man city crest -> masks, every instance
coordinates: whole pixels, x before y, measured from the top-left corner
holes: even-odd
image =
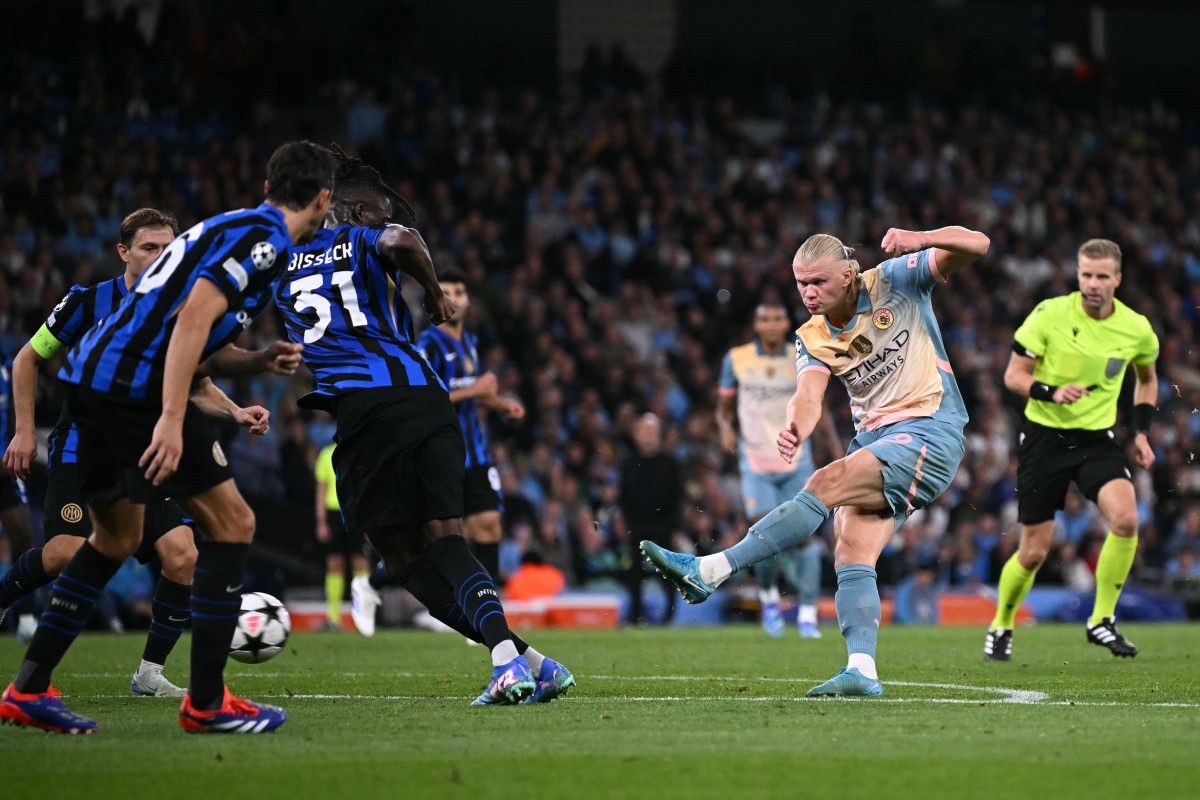
[[[275,246],[268,241],[264,241],[254,245],[251,250],[251,258],[254,265],[255,269],[260,271],[268,269],[274,264],[277,256],[277,252]]]
[[[894,322],[894,315],[892,311],[885,307],[875,311],[872,317],[872,320],[875,327],[881,330],[885,330],[891,327]]]

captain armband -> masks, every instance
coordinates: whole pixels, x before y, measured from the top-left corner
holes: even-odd
[[[44,359],[48,360],[65,347],[50,331],[47,326],[44,324],[35,334],[30,341],[30,345],[37,354]]]
[[[1133,413],[1134,427],[1137,432],[1147,434],[1149,433],[1153,414],[1155,407],[1149,403],[1139,403],[1134,406]]]
[[[1049,402],[1053,402],[1053,397],[1055,392],[1059,387],[1039,381],[1034,381],[1030,388],[1029,395],[1031,399]]]

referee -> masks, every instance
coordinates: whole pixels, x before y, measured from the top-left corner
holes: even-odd
[[[1116,405],[1126,367],[1132,362],[1137,377],[1134,395],[1135,461],[1145,470],[1156,461],[1147,436],[1157,399],[1156,361],[1160,344],[1148,320],[1113,297],[1122,277],[1120,247],[1110,240],[1092,239],[1078,249],[1078,292],[1041,302],[1017,330],[1012,355],[1004,376],[1006,388],[1028,399],[1018,453],[1019,520],[1022,526],[1019,548],[1002,569],[996,615],[988,631],[984,651],[985,660],[1010,661],[1015,612],[1027,594],[1052,544],[1054,515],[1063,505],[1072,480],[1084,496],[1097,504],[1110,529],[1096,565],[1096,598],[1087,626],[1087,640],[1121,657],[1134,657],[1139,650],[1117,630],[1114,610],[1136,554],[1138,521],[1132,476],[1112,429],[1116,419]]]

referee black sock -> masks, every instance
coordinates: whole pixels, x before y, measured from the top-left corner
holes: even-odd
[[[450,535],[435,540],[427,549],[426,554],[437,570],[450,585],[455,594],[455,601],[462,611],[468,624],[478,632],[486,646],[491,650],[512,638],[493,580],[470,553],[465,540],[461,535]]]
[[[45,571],[42,560],[42,547],[35,547],[27,550],[16,559],[11,568],[0,581],[0,608],[8,608],[21,598],[30,594],[40,587],[50,583],[52,579]]]
[[[47,691],[51,681],[51,675],[91,615],[96,601],[104,587],[123,563],[105,556],[86,541],[55,580],[50,601],[40,620],[38,627],[14,682],[16,690],[23,693],[41,693]]]
[[[498,579],[499,573],[499,542],[488,543],[472,542],[468,544],[471,552],[493,579]]]
[[[142,659],[146,661],[160,666],[164,665],[191,617],[190,599],[191,587],[173,581],[164,576],[160,575],[152,601],[152,617]]]
[[[245,568],[250,544],[205,541],[199,544],[195,578],[191,590],[192,643],[189,693],[193,707],[199,710],[213,710],[219,707],[224,695],[223,671],[240,610]]]
[[[473,641],[482,643],[482,635],[468,623],[462,608],[458,605],[455,592],[428,557],[421,557],[406,570],[398,579],[401,585],[426,607],[431,616]],[[510,631],[510,636],[519,654],[524,655],[530,646],[516,634]]]

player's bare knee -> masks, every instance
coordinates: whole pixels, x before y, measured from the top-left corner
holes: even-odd
[[[1135,509],[1123,510],[1113,515],[1108,519],[1110,530],[1119,537],[1128,538],[1135,536],[1138,531],[1138,517]]]
[[[156,545],[156,551],[162,563],[162,572],[168,579],[180,584],[189,585],[193,580],[198,553],[191,528],[178,528],[160,539]]]
[[[843,460],[838,460],[816,470],[805,485],[805,489],[822,499],[845,481],[846,468]]]
[[[52,537],[43,548],[42,557],[43,567],[48,575],[57,575],[71,559],[82,545],[85,539],[80,537],[65,535]]]

